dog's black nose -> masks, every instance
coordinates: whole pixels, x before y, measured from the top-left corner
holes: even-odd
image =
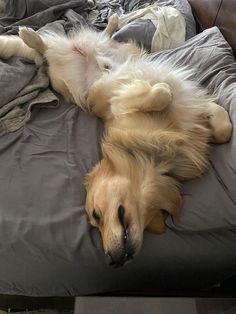
[[[108,257],[109,261],[109,265],[115,268],[121,267],[128,261],[132,259],[133,259],[133,252],[124,252],[120,255],[110,253],[112,252],[107,252],[106,255]]]

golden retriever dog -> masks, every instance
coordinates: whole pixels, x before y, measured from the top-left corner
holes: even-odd
[[[39,34],[30,29],[22,28],[19,36],[0,36],[0,56],[7,58],[14,55],[25,57],[40,64],[43,56],[48,64],[48,73],[53,87],[69,101],[86,109],[103,120],[105,128],[102,144],[103,158],[86,177],[86,210],[91,224],[99,229],[102,238],[104,250],[110,260],[110,264],[116,267],[121,266],[138,252],[142,244],[143,232],[146,229],[157,234],[165,231],[165,214],[171,214],[174,220],[180,212],[182,200],[180,188],[182,182],[202,175],[207,168],[208,163],[209,143],[224,143],[229,140],[232,128],[227,112],[210,97],[197,84],[189,79],[190,73],[185,69],[176,69],[166,63],[161,63],[147,55],[133,43],[117,43],[109,37],[118,25],[117,16],[112,16],[104,32],[100,33],[85,29],[68,37],[51,34]]]
[[[180,192],[180,186],[181,182],[201,176],[207,168],[209,148],[208,142],[219,143],[226,143],[231,136],[232,128],[227,112],[215,103],[213,98],[207,96],[206,92],[195,83],[188,79],[190,73],[184,69],[174,69],[170,65],[158,62],[145,55],[139,58],[129,60],[117,69],[105,74],[91,86],[87,101],[87,106],[93,113],[102,118],[105,124],[105,131],[102,146],[103,159],[86,177],[86,185],[87,193],[86,208],[91,224],[98,228],[102,236],[104,251],[110,259],[110,264],[116,267],[121,266],[138,252],[142,243],[143,232],[145,229],[158,234],[165,230],[165,213],[171,214],[175,220],[181,209],[182,198]]]

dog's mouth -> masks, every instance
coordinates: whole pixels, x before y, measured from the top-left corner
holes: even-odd
[[[133,253],[130,253],[126,251],[124,251],[123,255],[118,260],[114,260],[113,257],[110,252],[107,252],[106,255],[109,259],[109,265],[115,268],[121,267],[127,262],[133,259]]]
[[[113,253],[109,251],[106,254],[109,260],[109,266],[111,266],[115,268],[121,267],[129,261],[133,259],[134,257],[135,251],[130,244],[129,239],[129,234],[126,229],[126,233],[124,234],[123,241],[123,249],[119,252]]]
[[[125,220],[125,210],[123,206],[119,206],[118,211],[118,215],[119,221],[122,227],[122,240],[121,238],[122,244],[122,249],[115,253],[110,252],[110,251],[106,252],[106,255],[109,259],[109,265],[115,268],[121,267],[122,266],[127,262],[133,259],[135,251],[133,247],[132,248],[131,240],[128,228],[128,226]]]

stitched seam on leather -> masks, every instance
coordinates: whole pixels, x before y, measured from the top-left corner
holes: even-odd
[[[219,7],[217,11],[217,13],[214,20],[213,25],[214,27],[216,25],[216,21],[218,16],[223,3],[223,0],[221,0]]]

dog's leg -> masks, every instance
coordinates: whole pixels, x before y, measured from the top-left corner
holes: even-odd
[[[130,113],[139,112],[161,111],[172,103],[172,94],[169,85],[162,83],[158,83],[152,86],[148,82],[140,80],[134,80],[131,84],[114,83],[108,76],[95,82],[90,89],[87,99],[87,109],[104,120],[109,119],[113,116],[117,116]]]
[[[110,109],[110,102],[109,102],[113,94],[113,87],[112,83],[113,83],[108,77],[97,80],[91,87],[90,87],[87,99],[86,100],[86,109],[98,117],[104,120],[107,120],[113,117],[112,116]]]
[[[103,32],[110,37],[111,37],[114,32],[118,29],[119,22],[119,18],[117,14],[114,14],[109,18],[108,23],[104,31]]]
[[[172,100],[172,94],[169,85],[164,83],[158,83],[152,86],[148,82],[141,80],[135,80],[129,84],[125,84],[120,86],[115,94],[115,96],[111,98],[111,111],[115,116],[137,112],[161,111],[171,104]]]
[[[229,116],[226,110],[222,107],[213,102],[207,104],[207,120],[212,132],[212,142],[217,143],[219,144],[228,142],[231,136],[232,132],[232,125],[230,121]]]
[[[45,51],[46,51],[47,47],[43,41],[40,35],[33,30],[33,29],[25,27],[21,27],[19,31],[19,36],[24,42],[27,46],[31,48],[36,50],[39,53],[43,55],[44,55]]]
[[[34,61],[37,66],[39,66],[43,63],[43,59],[41,55],[36,51],[35,50],[30,48],[24,43],[22,39],[17,36],[11,35],[13,36],[6,36],[2,35],[1,37],[0,35],[0,57],[4,59],[7,59],[15,56],[16,57],[20,57],[25,58],[29,60]]]

